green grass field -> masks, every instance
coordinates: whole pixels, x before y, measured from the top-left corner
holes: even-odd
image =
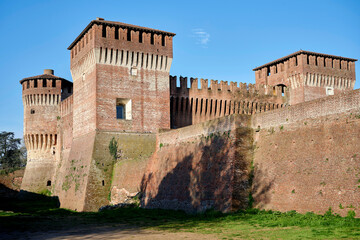
[[[0,209],[9,209],[0,213],[0,231],[40,231],[47,231],[73,228],[77,226],[85,227],[96,224],[104,226],[116,226],[116,224],[125,224],[147,229],[176,232],[182,231],[214,235],[220,239],[325,239],[360,239],[360,219],[355,218],[350,212],[349,217],[341,217],[333,214],[330,210],[324,215],[318,215],[311,213],[303,214],[299,214],[293,211],[284,213],[269,211],[260,211],[256,209],[251,209],[229,214],[223,214],[213,211],[209,211],[203,214],[189,215],[179,211],[157,210],[152,210],[136,208],[128,208],[91,213],[79,213],[68,210],[57,208],[55,202],[50,200],[37,200],[35,201],[16,201],[8,202]]]

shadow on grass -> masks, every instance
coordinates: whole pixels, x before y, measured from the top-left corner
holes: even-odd
[[[99,212],[76,212],[59,208],[57,198],[29,194],[27,197],[12,192],[6,196],[0,194],[0,234],[3,239],[25,238],[34,239],[45,239],[57,237],[72,238],[92,234],[97,235],[101,234],[108,235],[120,233],[130,235],[137,234],[147,228],[155,228],[156,230],[187,231],[198,233],[216,233],[228,232],[228,236],[243,234],[246,229],[248,235],[240,235],[252,238],[258,237],[256,231],[261,232],[261,228],[274,235],[278,229],[289,228],[298,231],[306,230],[313,231],[311,234],[319,238],[341,237],[333,234],[340,233],[349,238],[360,237],[360,219],[336,216],[330,212],[323,216],[312,213],[299,214],[294,211],[284,213],[251,209],[225,214],[211,210],[201,214],[187,214],[181,211],[162,210],[158,209],[124,208]]]

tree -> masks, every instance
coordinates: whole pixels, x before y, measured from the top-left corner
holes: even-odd
[[[21,139],[19,138],[14,138],[14,134],[15,133],[11,132],[2,131],[0,134],[0,160],[1,168],[5,169],[6,168],[12,168],[19,167],[22,165],[24,150],[20,150]]]

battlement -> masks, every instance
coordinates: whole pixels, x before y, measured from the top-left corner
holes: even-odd
[[[208,79],[200,79],[200,87],[198,78],[191,78],[189,83],[187,77],[179,77],[179,83],[180,87],[177,87],[178,78],[175,76],[169,76],[170,86],[170,101],[171,123],[172,128],[182,127],[233,114],[240,114],[251,115],[256,113],[284,107],[286,106],[289,92],[287,88],[282,86],[256,85],[252,84],[240,83],[239,85],[235,82],[220,81],[210,80],[210,87]],[[188,88],[188,83],[191,87]]]
[[[293,87],[290,82],[286,81],[286,78],[297,73],[310,73],[314,74],[317,73],[328,76],[347,78],[351,81],[355,81],[355,62],[357,59],[348,58],[325,54],[306,51],[302,50],[278,59],[253,69],[255,72],[255,76],[256,84],[265,84],[274,85],[283,84],[289,87]]]
[[[265,72],[269,76],[285,70],[290,67],[294,67],[305,64],[313,66],[324,67],[347,70],[351,71],[355,71],[355,62],[358,59],[347,58],[339,56],[325,54],[301,50],[296,52],[263,65],[252,69],[258,74]],[[261,72],[257,71],[261,70]]]
[[[272,85],[285,86],[291,89],[291,94],[290,104],[295,104],[339,93],[345,91],[352,90],[355,84],[355,63],[356,59],[306,51],[301,50],[287,56],[283,57],[254,69],[255,73],[256,86],[264,85]]]
[[[110,51],[115,50],[137,50],[143,53],[149,53],[167,56],[172,58],[172,38],[175,34],[169,32],[127,24],[119,22],[107,21],[103,19],[99,18],[96,20],[91,21],[85,29],[80,34],[68,48],[71,52],[71,59],[82,57],[83,52],[87,52],[91,48],[100,48],[109,49],[109,57],[110,55]]]
[[[180,76],[179,82],[177,76],[170,76],[170,89],[172,95],[180,94],[184,94],[190,91],[196,92],[200,95],[205,94],[214,95],[212,96],[225,95],[234,96],[234,94],[247,95],[252,95],[257,96],[262,95],[278,97],[283,97],[287,91],[287,88],[282,86],[273,86],[261,84],[258,85],[252,84],[232,82],[228,83],[228,81],[220,81],[216,80],[200,79],[200,89],[199,86],[199,78],[190,78],[190,83],[187,77]],[[181,87],[177,87],[178,84]],[[190,88],[187,86],[190,85]]]
[[[24,104],[31,105],[29,104],[36,105],[34,104],[41,105],[52,104],[56,101],[57,104],[63,99],[67,97],[72,94],[73,88],[73,83],[67,80],[57,76],[53,75],[54,71],[50,69],[45,69],[44,74],[36,76],[25,78],[20,81],[21,86],[22,84],[23,92]]]

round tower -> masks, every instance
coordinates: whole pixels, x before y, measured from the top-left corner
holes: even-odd
[[[55,170],[56,156],[58,139],[57,128],[57,123],[60,118],[60,104],[61,100],[72,94],[72,83],[62,78],[55,76],[53,70],[49,69],[45,69],[44,74],[36,76],[25,78],[20,81],[23,90],[22,94],[24,109],[24,140],[27,150],[27,164],[21,188],[28,191],[35,192],[43,192],[51,189]]]

